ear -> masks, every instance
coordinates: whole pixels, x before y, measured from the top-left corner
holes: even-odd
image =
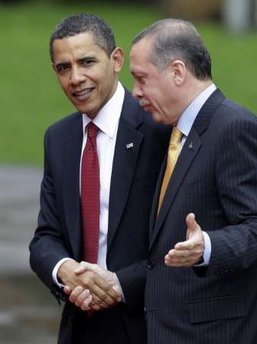
[[[122,48],[118,47],[117,48],[116,47],[112,53],[110,58],[112,59],[114,68],[114,71],[118,73],[119,72],[120,72],[123,66],[124,62],[124,53]]]
[[[185,63],[181,60],[176,59],[178,60],[173,60],[171,64],[172,73],[174,81],[174,83],[178,86],[179,86],[184,82],[186,74],[187,69],[186,68]]]

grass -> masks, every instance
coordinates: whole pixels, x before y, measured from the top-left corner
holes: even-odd
[[[220,87],[227,97],[232,99],[238,103],[249,108],[253,112],[257,115],[257,99],[256,95],[257,81],[257,69],[256,65],[257,47],[256,43],[257,35],[257,31],[249,32],[248,34],[234,35],[227,32],[220,26],[210,24],[208,25],[199,25],[198,28],[201,33],[204,40],[212,57],[213,75],[214,82]]]
[[[137,6],[136,10],[131,6],[122,6],[102,5],[64,6],[55,6],[40,2],[34,2],[22,6],[0,7],[1,77],[0,89],[1,105],[0,146],[0,162],[15,164],[42,164],[43,151],[42,146],[43,134],[47,126],[56,120],[73,111],[73,107],[65,97],[59,87],[51,67],[48,52],[48,44],[49,36],[57,22],[65,16],[83,11],[99,15],[106,19],[112,26],[116,35],[117,44],[123,47],[128,55],[131,40],[137,32],[157,19],[161,18],[161,14],[158,9],[144,6]],[[212,24],[198,24],[198,28],[201,33],[212,56],[214,80],[227,96],[246,106],[257,113],[256,91],[257,69],[254,64],[257,55],[256,32],[241,36],[232,36],[219,26]],[[133,82],[129,74],[128,57],[121,75],[121,80],[126,87],[131,89]]]

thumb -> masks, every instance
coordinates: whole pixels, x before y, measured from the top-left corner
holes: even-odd
[[[189,239],[193,236],[195,232],[199,230],[200,227],[199,226],[197,222],[196,223],[195,214],[193,213],[189,213],[186,218],[187,230],[187,239]]]
[[[79,265],[75,270],[75,273],[78,274],[84,273],[86,270],[93,271],[94,271],[94,268],[95,264],[93,264],[83,261],[81,261]]]

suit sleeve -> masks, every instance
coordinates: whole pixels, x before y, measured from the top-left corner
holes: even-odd
[[[221,274],[225,274],[240,270],[247,269],[256,264],[257,260],[257,120],[246,117],[242,117],[232,122],[220,135],[217,152],[215,169],[217,184],[218,195],[223,212],[227,218],[228,226],[212,231],[208,231],[212,245],[212,251],[209,269],[209,272],[215,271]]]
[[[69,257],[68,249],[67,251],[61,231],[62,226],[58,215],[55,190],[54,185],[54,179],[51,171],[48,154],[48,135],[46,132],[44,144],[45,153],[44,162],[44,173],[41,185],[40,198],[40,210],[38,218],[38,225],[33,238],[29,246],[30,252],[30,264],[32,269],[38,276],[51,290],[56,295],[56,287],[53,282],[52,277],[52,272],[57,262],[64,257]]]
[[[116,272],[118,278],[121,285],[125,300],[129,308],[139,307],[144,305],[144,292],[146,279],[147,267],[147,260],[142,261],[134,264],[124,269],[120,270]]]

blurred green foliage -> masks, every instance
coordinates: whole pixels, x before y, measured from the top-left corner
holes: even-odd
[[[0,141],[0,163],[42,164],[43,148],[42,150],[43,133],[49,124],[75,110],[63,94],[56,80],[51,67],[48,50],[49,37],[56,24],[65,16],[83,11],[96,14],[103,17],[113,28],[116,35],[117,44],[123,47],[127,56],[129,51],[131,40],[137,32],[154,21],[159,19],[163,16],[157,7],[140,5],[119,5],[114,6],[109,2],[80,5],[75,2],[70,5],[60,5],[34,1],[34,2],[13,6],[0,3],[0,26],[1,60],[0,73],[1,77],[0,88],[1,110]],[[256,89],[257,80],[256,55],[257,57],[256,33],[250,33],[244,36],[236,37],[226,33],[224,29],[216,24],[201,24],[197,25],[212,55],[214,80],[227,96],[246,106],[257,113]],[[126,63],[121,74],[121,80],[128,89],[132,89],[133,81],[129,73],[128,57],[126,57]]]

